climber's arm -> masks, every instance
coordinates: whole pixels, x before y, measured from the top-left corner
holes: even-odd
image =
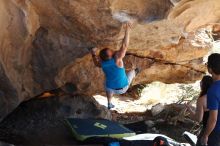
[[[101,67],[101,63],[100,59],[97,55],[96,52],[97,48],[92,48],[91,51],[92,58],[94,63],[97,67]]]
[[[123,40],[122,45],[120,49],[117,53],[116,55],[117,59],[121,60],[125,57],[127,49],[128,49],[128,47],[130,39],[130,33],[129,35],[132,25],[131,23],[126,23],[125,26],[125,35]]]

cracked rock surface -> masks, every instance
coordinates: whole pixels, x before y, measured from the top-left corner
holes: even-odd
[[[136,21],[134,27],[131,33],[131,41],[125,61],[127,71],[136,66],[142,68],[142,71],[135,80],[133,85],[140,84],[149,83],[153,81],[161,81],[167,83],[174,83],[178,82],[183,83],[192,82],[201,78],[205,70],[202,60],[203,56],[207,54],[213,40],[212,33],[219,34],[220,28],[218,24],[220,15],[220,0],[162,0],[124,0],[47,0],[0,0],[0,6],[0,82],[0,118],[4,117],[21,102],[37,95],[45,91],[54,89],[68,82],[75,83],[81,93],[89,95],[97,94],[103,92],[103,75],[100,69],[94,67],[88,52],[87,47],[96,46],[100,48],[109,47],[115,50],[119,48],[123,35],[123,29],[121,23],[128,20]],[[214,40],[219,39],[215,37]]]

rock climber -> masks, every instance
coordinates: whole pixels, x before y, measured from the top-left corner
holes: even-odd
[[[123,25],[125,29],[125,34],[121,47],[119,51],[114,51],[109,48],[104,48],[104,49],[100,51],[99,56],[96,55],[97,49],[98,48],[92,48],[91,51],[92,56],[94,64],[99,67],[101,67],[105,75],[105,86],[106,94],[108,102],[108,109],[114,108],[115,107],[112,103],[112,98],[114,94],[122,94],[126,93],[133,79],[139,71],[139,69],[137,68],[128,72],[126,75],[126,73],[123,61],[124,56],[125,57],[127,49],[128,49],[129,41],[130,38],[129,35],[132,25],[131,23],[127,23]]]

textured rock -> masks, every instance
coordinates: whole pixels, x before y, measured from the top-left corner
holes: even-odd
[[[205,0],[183,0],[179,2],[169,14],[168,19],[173,20],[173,19],[184,26],[186,30],[190,31],[202,26],[210,23],[214,23],[219,22],[220,13],[219,8],[220,10],[220,2],[217,0],[213,0],[209,1]]]
[[[96,46],[101,47],[110,47],[114,49],[118,49],[123,36],[123,31],[121,22],[132,19],[135,23],[134,28],[131,33],[131,42],[126,59],[126,66],[128,70],[135,66],[139,66],[143,69],[139,76],[136,78],[134,84],[147,83],[157,80],[167,83],[182,82],[190,82],[200,79],[201,75],[205,72],[205,68],[202,64],[202,58],[208,51],[212,38],[212,32],[217,33],[214,38],[215,40],[219,38],[219,33],[220,27],[215,23],[219,22],[219,10],[220,4],[219,0],[181,0],[183,1],[175,0],[114,0],[79,0],[75,1],[67,0],[0,0],[0,7],[0,73],[1,80],[0,91],[1,106],[0,117],[2,117],[12,110],[19,102],[33,97],[46,90],[50,90],[70,81],[76,84],[81,92],[91,95],[99,93],[103,91],[103,75],[100,69],[94,67],[88,54],[87,47]]]
[[[66,95],[58,97],[40,98],[42,99],[36,98],[32,99],[21,104],[10,114],[0,123],[0,140],[10,143],[22,145],[41,145],[46,144],[53,145],[68,145],[76,143],[73,139],[70,132],[67,127],[65,122],[65,118],[103,118],[110,119],[111,116],[108,110],[100,105],[90,97],[82,96],[71,96]]]

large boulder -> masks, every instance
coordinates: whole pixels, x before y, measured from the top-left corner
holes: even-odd
[[[46,144],[53,145],[67,145],[76,143],[72,136],[71,132],[67,125],[65,121],[66,118],[100,118],[111,119],[111,115],[109,111],[105,107],[101,106],[91,97],[75,95],[76,96],[65,95],[60,96],[47,97],[37,97],[30,100],[22,103],[0,123],[0,140],[5,142],[14,144],[19,145],[42,145]]]
[[[100,49],[104,47],[110,47],[116,50],[119,48],[123,35],[123,31],[122,22],[129,20],[135,21],[134,28],[131,33],[131,43],[125,61],[128,70],[136,66],[142,68],[142,72],[135,80],[134,84],[149,83],[156,80],[167,83],[182,82],[191,82],[200,79],[205,70],[202,60],[203,56],[207,54],[213,40],[212,33],[219,33],[220,27],[215,23],[219,22],[219,12],[220,4],[219,0],[180,0],[118,0],[79,0],[75,1],[67,0],[0,0],[0,24],[1,28],[0,33],[0,99],[1,103],[0,112],[0,118],[3,117],[18,105],[22,101],[29,99],[46,90],[51,90],[68,82],[72,82],[77,85],[80,92],[89,95],[97,94],[103,91],[103,75],[100,69],[94,67],[91,60],[87,48],[93,46],[98,46]]]

